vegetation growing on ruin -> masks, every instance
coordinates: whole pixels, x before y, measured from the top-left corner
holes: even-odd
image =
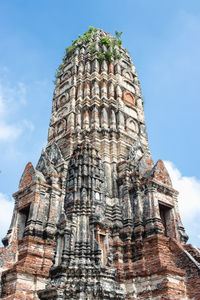
[[[85,44],[89,42],[91,39],[93,35],[98,29],[95,28],[91,26],[89,26],[89,30],[82,35],[83,36],[79,35],[78,38],[79,39],[77,39],[73,41],[72,40],[72,45],[66,48],[66,55],[68,56],[78,47],[80,47]]]
[[[99,61],[101,62],[104,60],[110,62],[117,59],[121,58],[120,54],[117,54],[116,46],[121,47],[122,43],[121,37],[122,33],[122,32],[115,31],[115,35],[113,38],[108,36],[106,36],[102,38],[98,41],[99,47],[102,48],[104,44],[107,49],[108,50],[104,53],[95,50],[95,44],[96,43],[92,42],[89,48],[91,56],[97,54]],[[74,52],[77,47],[81,48],[81,46],[89,42],[91,42],[93,35],[98,29],[91,26],[90,26],[88,31],[83,34],[83,36],[79,35],[79,38],[73,41],[72,40],[72,45],[66,48],[66,55],[68,56],[73,52]]]
[[[89,49],[91,55],[97,55],[97,56],[99,63],[102,63],[104,60],[110,63],[116,60],[121,58],[121,55],[117,52],[117,47],[120,48],[122,44],[121,35],[122,37],[122,32],[115,31],[115,35],[114,37],[108,36],[106,36],[102,38],[98,41],[98,45],[100,49],[98,52],[95,48],[95,44],[92,40],[94,33],[98,31],[98,29],[91,26],[90,26],[88,31],[83,34],[78,36],[78,39],[72,41],[72,45],[66,48],[66,54],[63,58],[63,62],[57,69],[55,73],[55,78],[54,83],[56,84],[57,79],[59,76],[60,72],[64,66],[64,64],[65,58],[70,56],[77,48],[81,48],[84,44],[91,42]],[[106,50],[105,52],[102,51],[104,46]]]

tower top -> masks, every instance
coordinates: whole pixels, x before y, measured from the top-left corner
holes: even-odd
[[[132,64],[128,51],[122,46],[122,42],[121,35],[122,37],[122,32],[115,31],[115,37],[101,29],[95,28],[90,26],[88,31],[86,31],[83,35],[79,35],[77,39],[73,40],[71,45],[67,47],[65,55],[62,60],[64,61],[59,66],[55,75],[56,79],[62,74],[62,71],[65,66],[65,64],[70,57],[74,54],[79,56],[79,52],[82,48],[81,54],[86,54],[87,57],[91,57],[97,55],[99,61],[101,64],[104,60],[109,63],[113,63],[118,59],[122,58],[122,56],[126,55],[126,57],[123,57],[124,59],[129,61],[130,64]]]
[[[90,26],[88,31],[87,31],[81,36],[80,34],[76,40],[72,41],[72,45],[71,46],[66,48],[66,54],[69,55],[71,51],[72,51],[78,47],[80,48],[83,46],[87,46],[94,42],[99,42],[99,46],[105,45],[105,46],[109,47],[113,46],[112,47],[118,46],[120,47],[122,46],[122,42],[121,38],[122,32],[115,31],[115,36],[113,36],[110,34],[101,29],[93,28],[95,27]],[[92,48],[91,51],[93,55],[94,53],[93,49]]]
[[[66,48],[66,53],[61,64],[58,68],[56,74],[55,87],[47,148],[56,141],[59,146],[69,138],[73,139],[73,145],[83,142],[85,139],[93,145],[100,153],[103,161],[120,161],[129,157],[129,153],[135,141],[139,139],[141,145],[144,151],[149,153],[147,137],[145,126],[142,95],[138,78],[135,67],[127,50],[123,47],[121,38],[122,32],[115,31],[115,37],[100,29],[90,27],[89,30],[72,42],[72,45]],[[110,143],[111,135],[113,142],[114,140],[119,151],[110,151],[104,144],[106,139]],[[74,149],[68,145],[65,150],[64,158],[69,158]]]

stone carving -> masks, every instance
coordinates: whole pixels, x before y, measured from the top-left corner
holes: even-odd
[[[46,152],[49,159],[51,163],[53,163],[55,166],[58,162],[58,161],[62,159],[62,155],[60,150],[57,144],[55,143],[53,143],[51,147],[47,148]]]
[[[123,94],[123,101],[132,106],[135,106],[136,104],[135,99],[132,93],[128,91],[125,91]]]
[[[84,35],[83,41],[90,37],[87,41],[74,46],[70,52],[63,58],[63,64],[59,72],[54,93],[48,143],[46,149],[42,151],[36,170],[29,162],[22,176],[19,191],[14,194],[15,206],[10,227],[3,241],[4,245],[0,252],[0,264],[2,272],[0,299],[69,300],[83,300],[174,299],[200,299],[199,287],[200,283],[199,268],[200,254],[190,245],[186,245],[187,237],[178,210],[177,192],[172,187],[170,178],[161,160],[154,165],[149,149],[144,118],[143,103],[138,76],[128,53],[114,38],[104,31],[90,28],[89,34]],[[106,47],[110,42],[110,47],[115,47],[115,57],[111,63],[106,60],[99,62],[99,52],[105,57],[111,49]]]
[[[63,161],[62,155],[60,150],[56,143],[53,143],[49,148],[45,150],[43,148],[41,156],[36,167],[37,170],[44,174],[56,174],[57,172],[55,168],[55,167],[58,163]]]
[[[52,113],[51,116],[50,121],[50,125],[53,125],[56,121],[55,113]]]
[[[47,156],[44,150],[45,149],[42,149],[42,153],[40,158],[36,167],[37,170],[43,173],[43,172],[47,167]]]
[[[142,147],[141,143],[139,139],[137,139],[134,143],[129,153],[129,159],[134,162],[138,162],[143,156],[144,155],[144,151]]]

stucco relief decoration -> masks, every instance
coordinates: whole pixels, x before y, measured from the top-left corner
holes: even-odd
[[[35,173],[34,168],[31,162],[29,162],[26,166],[24,171],[20,180],[19,187],[19,189],[22,189],[29,185],[33,180],[33,177]]]
[[[123,101],[128,104],[132,106],[135,106],[136,104],[135,99],[132,93],[128,91],[125,91],[123,94]]]
[[[129,153],[129,160],[137,162],[143,157],[144,153],[144,151],[142,147],[139,139],[137,140],[136,140],[131,149]]]

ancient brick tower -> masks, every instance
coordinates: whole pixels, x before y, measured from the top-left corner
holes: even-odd
[[[77,40],[68,48],[62,64],[58,70],[48,137],[48,143],[40,158],[36,168],[28,163],[21,178],[18,191],[14,194],[15,206],[11,225],[7,235],[3,241],[5,247],[1,249],[1,299],[60,299],[92,299],[96,300],[107,299],[119,300],[124,299],[200,299],[200,250],[186,244],[187,238],[178,212],[177,197],[178,193],[173,189],[170,178],[164,165],[160,160],[154,165],[150,154],[145,126],[142,96],[136,71],[128,53],[121,45],[120,33],[113,37],[101,30],[91,29]]]

